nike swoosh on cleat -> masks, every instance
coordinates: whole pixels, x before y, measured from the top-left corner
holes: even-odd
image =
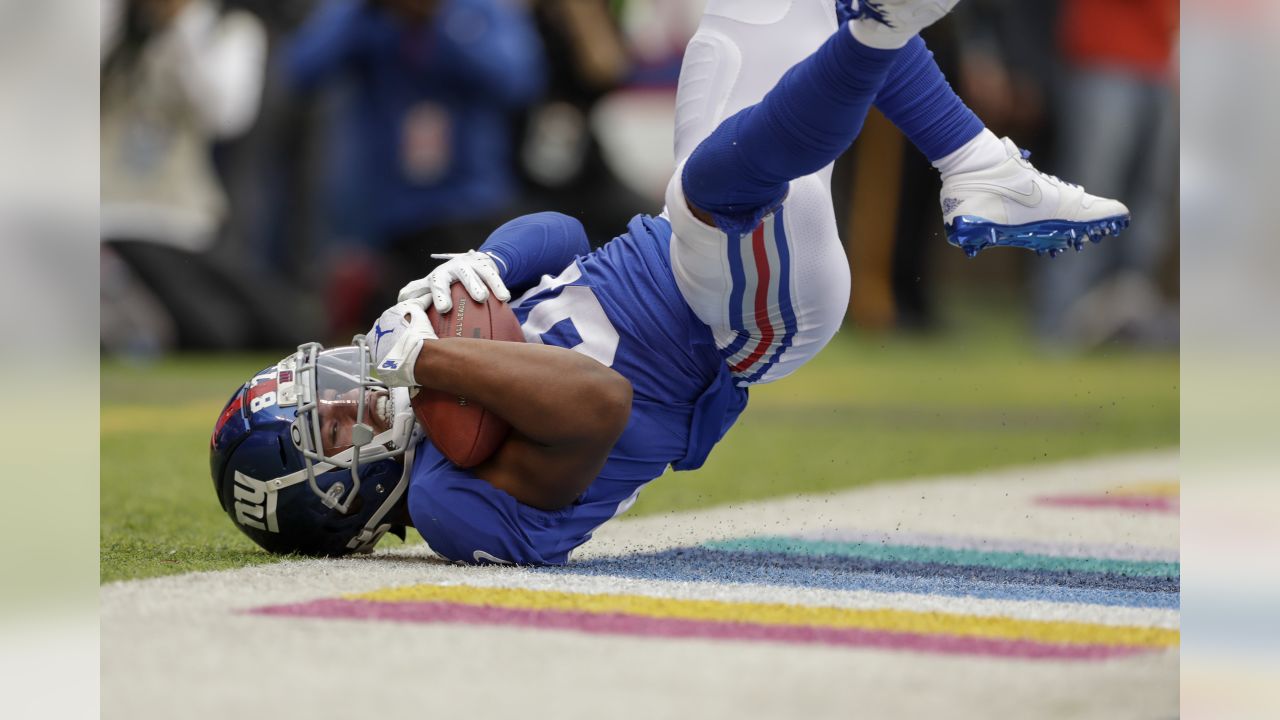
[[[954,186],[949,190],[954,193],[959,190],[968,189],[979,190],[1001,195],[1030,208],[1038,207],[1043,199],[1043,193],[1039,184],[1033,181],[1029,192],[1024,193],[1006,186],[991,184],[978,184],[974,183]]]

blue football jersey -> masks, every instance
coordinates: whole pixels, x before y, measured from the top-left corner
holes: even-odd
[[[596,480],[572,506],[552,513],[522,506],[496,488],[449,463],[426,442],[417,455],[409,499],[415,525],[435,550],[451,559],[473,562],[561,563],[602,524],[631,506],[643,485],[662,474],[669,465],[678,470],[697,468],[746,406],[747,391],[736,386],[708,328],[691,311],[677,287],[669,262],[670,226],[663,217],[635,216],[625,233],[594,252],[576,259],[556,277],[548,277],[511,303],[528,341],[568,348],[590,356],[625,376],[634,387],[631,419]]]

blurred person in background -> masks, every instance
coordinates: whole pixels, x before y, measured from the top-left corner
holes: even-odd
[[[1017,263],[1006,257],[991,258],[979,272],[968,271],[961,277],[947,274],[937,241],[942,220],[936,201],[936,170],[910,146],[899,130],[874,110],[850,153],[836,164],[836,215],[849,242],[853,279],[850,316],[861,330],[931,331],[940,328],[937,300],[940,279],[972,285],[1015,285]],[[1058,0],[968,0],[958,5],[951,15],[921,33],[945,74],[956,79],[956,88],[970,106],[996,134],[1017,137],[1020,145],[1034,153],[1038,164],[1053,168],[1052,104],[1058,69],[1055,54],[1043,52],[1054,43]]]
[[[547,90],[542,100],[526,113],[520,148],[520,168],[526,186],[522,205],[533,210],[555,206],[580,221],[593,242],[602,242],[635,213],[635,209],[650,204],[622,182],[606,158],[593,121],[593,110],[600,99],[624,86],[635,68],[610,0],[534,0],[532,9],[547,56]]]
[[[323,314],[315,292],[314,263],[297,261],[322,242],[317,231],[317,174],[311,169],[324,147],[316,128],[323,127],[324,113],[312,103],[300,103],[284,84],[283,73],[270,71],[277,66],[282,47],[314,9],[316,0],[222,0],[224,8],[248,11],[261,22],[267,34],[267,68],[258,115],[252,127],[245,134],[221,140],[214,146],[214,165],[225,186],[232,210],[227,220],[227,238],[246,261],[270,269],[297,294],[307,294],[302,310],[309,322],[318,323]]]
[[[274,344],[292,336],[285,324],[271,322],[270,305],[255,288],[258,273],[218,254],[219,237],[229,206],[213,165],[212,144],[245,133],[257,115],[264,73],[266,41],[262,26],[250,13],[225,10],[212,0],[104,0],[101,19],[101,127],[102,346],[105,350],[147,355],[174,347],[223,349]]]
[[[1060,0],[1038,0],[1034,2],[1019,0],[967,0],[958,7],[953,28],[958,51],[959,91],[991,126],[1002,132],[1016,133],[1025,147],[1040,155],[1049,151],[1053,139],[1050,126],[1055,98],[1052,89],[1058,81],[1060,69],[1056,54],[1044,50],[1053,45],[1057,32]]]
[[[862,331],[928,332],[938,327],[934,295],[938,286],[933,267],[943,220],[937,201],[937,170],[908,143],[902,132],[874,108],[850,152],[837,161],[834,178],[836,215],[846,239],[853,281],[848,318]],[[960,46],[959,18],[967,4],[961,3],[951,15],[921,33],[945,75],[963,77]],[[980,116],[987,118],[979,104],[969,103]],[[1001,132],[1004,125],[988,123]]]
[[[1162,263],[1172,248],[1178,169],[1178,109],[1174,68],[1179,15],[1178,0],[1063,0],[1058,34],[1065,72],[1060,110],[1059,167],[1063,175],[1105,195],[1126,197],[1138,222],[1125,242],[1108,244],[1040,269],[1036,281],[1038,334],[1046,346],[1056,349],[1083,349],[1113,340],[1160,347],[1177,346],[1177,309],[1163,296],[1156,282]]]
[[[290,87],[304,93],[338,81],[349,81],[346,111],[331,145],[330,169],[338,179],[329,220],[340,227],[326,287],[332,335],[350,335],[400,286],[432,264],[431,254],[463,251],[480,242],[516,203],[518,186],[513,151],[514,114],[538,98],[545,84],[543,51],[530,16],[523,6],[502,0],[329,0],[319,6],[283,51],[283,69]]]

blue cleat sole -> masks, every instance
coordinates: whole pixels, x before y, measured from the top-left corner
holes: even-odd
[[[960,248],[970,257],[974,257],[982,250],[989,247],[1020,247],[1034,251],[1039,255],[1049,254],[1051,258],[1068,249],[1081,250],[1086,242],[1098,243],[1106,236],[1115,236],[1130,225],[1130,216],[1126,214],[1087,222],[1052,220],[1011,226],[995,224],[978,217],[970,216],[959,216],[946,226],[947,239],[950,244]]]

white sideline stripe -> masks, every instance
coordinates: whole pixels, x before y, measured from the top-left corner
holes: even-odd
[[[413,584],[446,584],[659,595],[686,598],[931,611],[1169,628],[1178,626],[1178,611],[784,587],[569,575],[506,567],[460,567],[430,559],[421,544],[351,559],[305,560],[102,585],[100,592],[102,718],[221,720],[242,715],[249,706],[255,716],[330,718],[351,707],[351,686],[391,688],[364,698],[363,712],[381,717],[420,714],[424,708],[460,718],[514,717],[552,708],[560,720],[599,720],[602,706],[613,716],[632,718],[697,717],[706,720],[751,720],[784,717],[845,720],[853,707],[864,717],[944,717],[962,720],[996,717],[1170,717],[1178,715],[1178,648],[1097,662],[1038,661],[801,645],[600,635],[468,624],[371,622],[257,616],[239,611],[271,604],[295,603]],[[904,540],[921,533],[995,541],[1085,543],[1176,551],[1179,519],[1174,514],[1079,510],[1034,505],[1037,494],[1104,490],[1126,482],[1169,481],[1177,477],[1176,451],[891,483],[822,495],[764,501],[606,523],[579,555],[582,559],[655,550],[719,539],[856,530]],[[341,682],[323,681],[335,658],[377,658],[377,662],[347,662]],[[506,692],[474,692],[500,667]]]
[[[1103,491],[1129,483],[1178,478],[1178,453],[1164,452],[1130,454],[1050,465],[1015,467],[971,474],[900,480],[831,493],[804,495],[649,516],[605,525],[573,557],[580,560],[662,550],[729,538],[766,535],[811,535],[843,532],[852,529],[889,538],[923,533],[971,537],[976,534],[993,543],[1069,543],[1108,544],[1144,552],[1154,548],[1176,553],[1179,543],[1179,518],[1176,514],[1036,506],[1035,498],[1048,494]],[[677,477],[658,480],[673,482],[681,480]]]

